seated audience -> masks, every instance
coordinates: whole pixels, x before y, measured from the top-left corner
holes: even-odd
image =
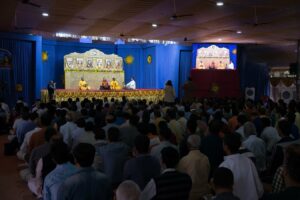
[[[132,180],[139,185],[140,189],[144,189],[145,185],[153,178],[159,175],[161,170],[159,160],[149,154],[149,144],[150,142],[147,136],[143,135],[139,135],[135,137],[134,145],[135,143],[134,148],[133,154],[134,152],[135,157],[127,161],[124,168],[124,172],[123,174],[124,180]]]
[[[262,126],[262,132],[260,137],[263,139],[266,145],[267,150],[267,154],[270,155],[272,152],[274,146],[280,139],[280,138],[276,129],[277,128],[275,128],[271,126],[271,122],[270,118],[264,117],[261,118]]]
[[[48,128],[45,132],[45,139],[46,143],[35,148],[33,150],[30,157],[29,164],[29,168],[25,169],[20,172],[21,177],[23,180],[28,181],[28,186],[31,191],[39,197],[41,196],[42,180],[42,171],[43,167],[42,158],[50,153],[51,141],[54,139],[58,139],[57,136],[58,136],[56,130],[52,128]]]
[[[97,156],[101,157],[100,158],[101,163],[94,163],[95,167],[99,170],[103,172],[107,175],[109,179],[112,184],[113,188],[117,188],[117,187],[121,182],[123,179],[123,171],[125,163],[129,156],[129,147],[124,143],[120,141],[120,133],[119,129],[115,127],[111,127],[108,131],[108,139],[109,143],[108,144],[96,149],[97,153]]]
[[[139,117],[136,115],[131,115],[129,120],[129,124],[128,125],[124,125],[121,127],[120,128],[120,137],[121,141],[128,145],[131,149],[134,145],[134,141],[135,137],[139,135],[140,133],[137,128],[138,123],[139,121]]]
[[[24,107],[21,116],[22,118],[20,122],[16,128],[16,135],[18,140],[18,144],[21,145],[23,142],[25,136],[27,132],[31,131],[32,130],[36,127],[35,118],[36,120],[37,116],[36,114],[30,114],[28,109],[24,109]]]
[[[70,156],[69,152],[68,145],[62,141],[60,142],[54,143],[51,145],[50,154],[56,165],[55,169],[48,174],[45,178],[43,188],[43,200],[49,200],[56,199],[57,195],[58,189],[63,181],[70,176],[77,172],[77,168],[72,164],[70,162]],[[44,165],[43,168],[45,167]]]
[[[151,152],[151,149],[155,146],[160,144],[160,140],[158,135],[157,133],[157,129],[155,125],[156,124],[150,123],[147,128],[148,133],[147,134],[147,135],[150,140],[150,145],[149,147]]]
[[[192,184],[191,178],[187,174],[179,172],[176,169],[179,159],[179,154],[177,150],[172,147],[165,147],[161,152],[161,162],[163,166],[163,170],[162,174],[150,180],[150,181],[146,186],[141,195],[140,199],[146,200],[155,199],[159,199],[172,200],[177,199],[184,200],[188,200]]]
[[[116,116],[112,113],[108,113],[105,118],[105,120],[106,124],[103,128],[106,134],[106,139],[108,134],[108,129],[112,127],[118,127],[116,123],[115,125],[116,120]]]
[[[289,121],[291,128],[290,137],[296,140],[299,139],[300,135],[299,137],[299,130],[295,123],[296,116],[295,113],[291,112],[289,112],[286,117],[287,117],[288,122]]]
[[[80,143],[88,143],[94,145],[96,141],[95,138],[94,131],[93,133],[94,127],[94,126],[93,122],[86,122],[84,128],[84,132],[83,132],[75,138],[74,138],[73,142],[73,146],[75,146]]]
[[[77,127],[75,123],[73,121],[73,116],[69,113],[67,113],[66,116],[66,123],[64,125],[60,126],[59,132],[62,134],[64,142],[70,147],[72,146],[72,136],[73,132]]]
[[[300,144],[291,144],[286,148],[284,161],[285,165],[283,167],[283,175],[286,187],[284,191],[270,195],[265,198],[267,200],[285,200],[289,199],[293,200],[300,199],[300,170],[299,172],[300,164]]]
[[[132,181],[128,180],[127,180],[123,182],[122,182],[118,187],[116,191],[116,200],[139,200],[140,198],[140,193],[141,193],[140,189],[136,183]]]
[[[205,155],[201,153],[199,149],[201,141],[200,137],[201,136],[193,134],[195,135],[190,135],[187,140],[187,144],[189,149],[189,153],[180,160],[178,165],[177,167],[178,171],[185,173],[186,173],[191,177],[192,183],[192,188],[190,193],[189,200],[198,200],[210,192],[210,188],[208,182],[210,170],[209,160],[208,159]]]
[[[197,123],[196,120],[190,120],[192,119],[188,120],[186,129],[186,133],[184,135],[183,139],[179,145],[180,158],[181,157],[182,157],[188,154],[189,152],[188,143],[187,145],[187,140],[190,135],[196,134],[197,127]],[[198,149],[200,148],[200,144],[199,143]]]
[[[97,148],[105,145],[109,143],[108,142],[106,139],[105,131],[101,128],[95,128],[94,131],[95,137],[95,141],[94,145],[96,149]]]
[[[76,200],[91,199],[111,200],[112,196],[112,190],[110,182],[106,175],[95,170],[92,166],[95,154],[95,149],[92,144],[80,143],[74,149],[73,153],[75,160],[76,166],[78,166],[78,169],[76,173],[69,177],[65,180],[63,182],[58,189],[57,196],[57,200],[70,200],[68,199]]]
[[[167,127],[166,122],[160,122],[160,125],[166,124],[163,126],[160,126],[159,136],[161,143],[157,145],[152,147],[151,151],[151,155],[155,156],[159,161],[161,157],[161,152],[163,148],[167,147],[171,147],[177,150],[178,150],[177,146],[172,143],[171,141],[172,137],[172,133],[170,129]],[[164,127],[164,130],[163,128]]]
[[[233,174],[230,169],[223,167],[221,167],[216,169],[213,175],[213,185],[216,195],[214,199],[215,200],[239,200],[239,198],[234,195],[233,192],[234,178]]]
[[[44,113],[41,117],[40,121],[41,123],[41,129],[38,131],[33,133],[30,138],[28,146],[28,154],[30,155],[32,151],[34,148],[39,146],[45,143],[45,132],[48,126],[50,126],[52,121],[52,117],[48,113]]]
[[[202,139],[204,140],[201,140],[201,152],[207,156],[209,160],[211,169],[210,176],[211,177],[213,171],[220,165],[223,160],[224,153],[223,150],[223,143],[221,138],[220,135],[222,124],[220,121],[216,120],[212,120],[209,125],[209,134]]]
[[[252,152],[255,156],[256,166],[259,172],[261,172],[265,170],[266,168],[266,147],[264,141],[256,136],[256,129],[255,125],[251,122],[246,122],[244,125],[244,134],[246,139],[245,140],[242,144],[243,146]]]
[[[173,109],[168,109],[167,114],[167,118],[169,122],[168,121],[168,126],[173,134],[175,134],[176,138],[176,142],[178,145],[182,141],[184,133],[184,129],[180,123],[176,120],[176,111]]]
[[[224,167],[230,169],[233,173],[234,177],[233,194],[240,198],[242,200],[257,200],[262,197],[263,193],[263,187],[258,175],[257,169],[251,160],[244,156],[238,153],[239,147],[240,149],[241,143],[240,136],[236,133],[230,134],[225,135],[224,140],[224,151],[226,155],[224,158],[224,162],[220,164],[220,167]]]
[[[277,126],[277,130],[281,138],[276,144],[274,147],[270,162],[270,165],[268,169],[268,173],[272,178],[278,168],[279,167],[283,164],[284,153],[283,150],[282,145],[288,144],[294,140],[290,137],[291,128],[290,124],[286,119],[282,119],[278,121]]]
[[[238,122],[238,127],[240,128],[236,129],[236,132],[240,134],[242,138],[242,142],[243,141],[245,140],[244,129],[244,125],[247,121],[248,120],[246,115],[244,114],[239,114],[237,118]]]

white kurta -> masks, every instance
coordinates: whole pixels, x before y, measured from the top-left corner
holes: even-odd
[[[255,166],[251,160],[245,156],[240,154],[234,154],[233,155],[225,156],[224,158],[224,162],[219,166],[227,168],[231,170],[234,176],[234,182],[233,191],[234,195],[238,196],[241,200],[258,200],[263,194],[264,193],[263,186],[260,180]]]
[[[131,89],[136,89],[136,82],[133,80],[130,81],[130,82],[126,84],[126,88]]]

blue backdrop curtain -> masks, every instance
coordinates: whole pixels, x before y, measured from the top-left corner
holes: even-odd
[[[182,89],[182,87],[187,80],[187,79],[190,75],[190,72],[192,68],[192,51],[190,50],[181,50],[180,53],[179,70],[179,75],[178,73],[179,79],[179,85],[180,89],[179,90],[179,94],[178,96],[182,98],[184,94],[184,92]]]
[[[269,95],[269,67],[264,63],[257,63],[251,60],[251,58],[248,58],[247,54],[247,50],[245,46],[240,46],[238,49],[238,67],[240,78],[240,83],[241,89],[243,96],[245,93],[245,88],[250,87],[254,87],[255,89],[255,99],[258,100],[261,96],[268,95]]]
[[[6,87],[4,97],[6,101],[12,105],[17,97],[23,97],[25,101],[30,104],[33,102],[35,94],[35,76],[34,59],[35,55],[33,45],[34,45],[32,41],[5,39],[0,39],[0,48],[9,50],[12,54],[12,69],[1,69],[1,75],[0,77],[3,82],[5,82]],[[16,92],[15,88],[17,84],[21,84],[23,89],[21,92]]]

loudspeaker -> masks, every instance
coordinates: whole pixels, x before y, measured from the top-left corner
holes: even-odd
[[[248,100],[246,99],[255,100],[255,88],[253,87],[247,87],[245,90],[245,99]]]
[[[293,98],[293,91],[289,88],[285,88],[287,89],[283,89],[281,92],[281,98],[284,102],[288,104]]]

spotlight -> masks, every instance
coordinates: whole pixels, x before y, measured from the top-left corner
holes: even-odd
[[[219,38],[218,41],[222,41],[222,38]]]
[[[157,28],[159,26],[157,24],[153,23],[152,26],[153,28]]]
[[[216,5],[220,7],[224,5],[224,2],[220,1],[219,1],[215,3],[217,4]]]
[[[45,12],[44,13],[43,11],[42,16],[47,17],[49,16],[49,14]]]
[[[239,30],[235,33],[239,34],[242,34],[242,31]]]

